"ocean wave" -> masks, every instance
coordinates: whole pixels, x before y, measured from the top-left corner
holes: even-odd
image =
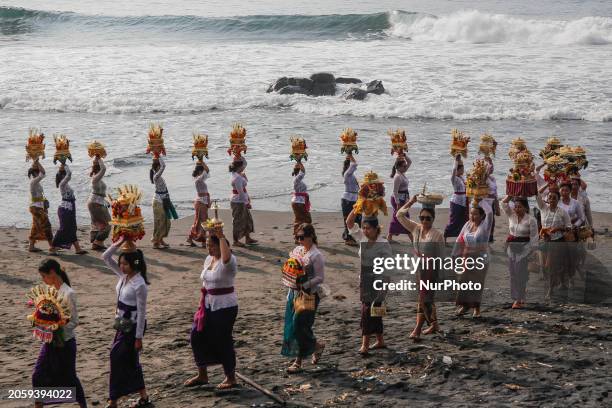
[[[401,13],[390,13],[390,20],[391,26],[388,31],[389,35],[402,38],[408,38],[414,41],[433,41],[456,42],[480,44],[495,43],[548,44],[564,45],[573,44],[596,45],[603,45],[612,43],[612,18],[604,17],[585,17],[570,21],[536,19],[526,19],[507,15],[486,13],[475,10],[466,10],[439,17],[422,15],[417,18],[407,18]]]
[[[558,121],[579,120],[593,122],[612,122],[612,106],[579,106],[559,107],[555,105],[527,106],[519,101],[501,101],[484,104],[477,100],[448,104],[429,103],[422,100],[409,101],[404,98],[389,97],[372,102],[346,101],[340,96],[324,98],[315,98],[297,95],[266,95],[257,94],[246,97],[221,97],[210,105],[193,101],[187,103],[181,100],[166,101],[164,107],[154,106],[146,102],[139,103],[135,102],[125,103],[120,110],[112,103],[99,103],[93,107],[87,103],[79,100],[61,101],[62,109],[57,108],[58,101],[51,101],[40,103],[29,100],[14,100],[0,109],[21,111],[58,112],[108,114],[112,115],[121,114],[174,114],[178,115],[203,113],[211,111],[228,112],[243,110],[293,111],[305,114],[329,116],[345,116],[396,119],[439,120],[479,120],[492,121],[512,119],[523,120],[545,120]],[[148,157],[144,154],[114,158],[114,166],[120,169],[142,164]]]
[[[592,16],[569,21],[541,19],[530,19],[508,15],[487,13],[476,10],[461,11],[441,16],[398,10],[387,12],[338,15],[259,15],[228,17],[207,17],[190,15],[136,16],[118,16],[88,15],[69,12],[52,12],[11,7],[0,7],[0,33],[6,35],[33,31],[47,25],[76,24],[79,30],[110,30],[120,34],[126,31],[199,34],[216,38],[291,39],[358,39],[405,38],[414,41],[433,41],[473,43],[477,44],[496,43],[605,45],[612,43],[612,18]]]
[[[328,15],[262,15],[227,17],[223,18],[188,15],[176,16],[169,15],[159,16],[117,16],[87,15],[68,12],[50,12],[8,7],[0,7],[0,32],[14,34],[23,31],[31,31],[35,28],[51,24],[77,24],[86,30],[98,29],[158,31],[171,32],[202,33],[217,37],[239,37],[252,36],[256,38],[266,37],[293,38],[326,38],[363,36],[371,34],[384,35],[384,31],[390,28],[389,13],[383,12],[366,14]],[[406,19],[409,14],[416,17],[417,13],[400,12]]]

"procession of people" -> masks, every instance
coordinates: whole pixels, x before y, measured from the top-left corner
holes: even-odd
[[[484,268],[468,267],[454,278],[459,282],[479,283],[479,289],[456,291],[456,316],[462,316],[470,310],[475,319],[483,314],[483,290],[490,261],[490,243],[494,238],[495,215],[505,214],[509,225],[505,248],[512,309],[523,309],[528,301],[529,261],[539,251],[548,299],[557,291],[566,296],[577,274],[581,274],[588,240],[593,240],[593,222],[586,186],[580,177],[586,157],[582,148],[565,149],[552,137],[540,154],[545,164],[535,168],[534,158],[521,138],[512,141],[509,155],[514,164],[507,178],[505,197],[499,202],[493,164],[497,143],[489,134],[482,135],[478,157],[469,171],[464,167],[469,137],[453,129],[451,144],[450,215],[443,232],[434,227],[437,205],[441,204],[445,195],[424,190],[410,194],[409,177],[419,177],[409,158],[405,130],[390,130],[392,161],[389,226],[384,235],[380,215],[388,213],[383,179],[370,170],[360,183],[357,178],[357,132],[345,128],[340,137],[344,159],[342,178],[344,189],[339,195],[343,219],[342,239],[348,246],[357,246],[360,261],[359,278],[361,344],[357,352],[365,356],[373,350],[386,348],[382,319],[387,315],[385,291],[373,291],[373,258],[391,258],[399,245],[414,256],[426,259],[443,258],[448,238],[455,240],[450,256],[468,265],[476,258],[484,259]],[[214,176],[204,159],[208,157],[208,135],[194,134],[192,158],[198,158],[192,174],[195,190],[193,222],[185,233],[189,247],[200,244],[209,250],[202,267],[199,306],[194,315],[189,336],[196,374],[183,382],[188,387],[209,384],[208,366],[222,365],[225,377],[217,389],[230,389],[237,385],[233,327],[239,316],[235,280],[240,278],[237,259],[231,248],[256,246],[251,197],[247,190],[246,129],[236,123],[229,136],[230,173],[231,241],[227,239],[216,201],[207,188],[207,180]],[[104,182],[106,149],[97,140],[89,144],[91,193],[86,203],[91,217],[90,239],[92,251],[101,251],[105,265],[117,275],[115,329],[110,355],[108,408],[116,407],[118,399],[136,392],[139,397],[132,407],[151,405],[139,357],[147,327],[147,302],[149,283],[144,253],[135,244],[144,237],[144,220],[140,208],[142,194],[136,185],[121,186],[116,197],[109,196]],[[295,161],[290,205],[294,216],[292,235],[295,245],[282,269],[282,282],[287,290],[280,354],[290,359],[286,373],[302,373],[306,359],[316,366],[323,357],[326,343],[315,334],[318,309],[329,290],[325,283],[325,255],[319,244],[311,212],[313,207],[306,183],[307,144],[302,137],[291,138],[291,159]],[[86,406],[84,393],[76,373],[76,342],[74,332],[79,320],[75,296],[64,268],[55,259],[47,259],[38,267],[44,284],[57,290],[44,292],[66,318],[54,326],[43,319],[33,320],[43,345],[32,379],[33,386],[76,386],[78,404]],[[66,136],[56,137],[56,160],[60,162],[55,181],[62,197],[58,210],[59,228],[54,236],[48,214],[49,205],[41,183],[45,176],[43,134],[33,130],[28,140],[27,153],[33,163],[29,170],[32,220],[28,250],[37,253],[36,241],[47,240],[51,256],[73,247],[78,255],[86,255],[77,238],[76,197],[69,183],[73,174],[66,160],[72,161]],[[166,168],[162,126],[151,124],[146,152],[151,155],[150,182],[154,184],[152,248],[166,251],[172,219],[179,219],[163,175]],[[436,307],[436,292],[419,285],[414,329],[406,336],[415,341],[443,330]],[[442,279],[442,269],[425,265],[416,272],[417,283],[433,283]],[[534,196],[539,212],[531,216],[528,200]],[[418,202],[422,207],[411,216],[410,209]],[[395,243],[392,238],[404,235],[407,239]]]

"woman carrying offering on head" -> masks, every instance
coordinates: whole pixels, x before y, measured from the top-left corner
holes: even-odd
[[[391,202],[394,214],[392,220],[389,225],[389,229],[387,239],[390,243],[394,235],[407,234],[412,239],[409,231],[405,229],[397,219],[396,214],[399,208],[403,206],[409,199],[409,184],[407,176],[405,174],[411,165],[411,159],[404,155],[397,157],[392,170],[391,177],[393,180],[393,192],[391,196]]]
[[[352,154],[348,154],[344,162],[342,172],[345,189],[341,201],[341,205],[344,223],[343,239],[347,245],[354,246],[358,245],[357,241],[351,235],[349,232],[346,221],[354,206],[358,199],[359,188],[359,184],[355,174],[357,167],[357,162]],[[362,214],[355,214],[354,221],[359,227],[361,224]]]
[[[466,182],[464,176],[464,165],[460,154],[456,154],[455,160],[451,178],[451,183],[453,187],[453,194],[450,200],[450,213],[449,222],[446,227],[444,233],[445,242],[447,237],[457,237],[465,224],[469,218],[469,200],[466,195]]]
[[[105,263],[119,278],[116,286],[117,302],[114,328],[116,330],[110,354],[109,400],[106,408],[117,407],[118,399],[136,392],[140,393],[140,398],[131,407],[143,407],[151,405],[145,386],[142,367],[139,361],[139,355],[143,347],[143,339],[146,327],[146,312],[148,290],[147,269],[142,251],[138,249],[122,252],[116,261],[113,257],[125,240],[123,236],[104,252],[103,259]]]
[[[106,250],[105,241],[109,236],[111,229],[110,221],[111,217],[106,200],[106,193],[107,187],[103,180],[106,170],[106,166],[102,157],[96,155],[93,162],[90,174],[91,180],[91,192],[87,204],[91,219],[91,224],[90,239],[93,250]]]
[[[361,266],[360,281],[361,315],[360,325],[362,334],[362,340],[359,354],[367,355],[370,349],[379,349],[386,348],[383,336],[383,316],[372,316],[372,306],[379,307],[384,303],[386,292],[373,289],[374,279],[387,278],[373,273],[374,258],[388,258],[392,256],[392,249],[387,240],[381,236],[381,229],[378,219],[375,215],[362,218],[362,226],[357,225],[355,220],[358,215],[353,209],[345,221],[350,234],[360,245],[359,254]],[[370,336],[376,336],[376,343],[370,347]]]
[[[546,299],[550,300],[554,290],[560,287],[562,292],[561,295],[566,296],[569,285],[570,271],[568,267],[570,261],[565,238],[565,233],[571,231],[572,227],[571,219],[567,212],[559,206],[560,196],[558,189],[554,186],[543,185],[539,190],[536,198],[538,207],[541,213],[541,221],[542,227],[540,231],[540,238],[544,241],[543,256],[544,274],[547,281],[547,288]],[[542,195],[545,190],[548,190],[547,203],[543,200]]]
[[[456,298],[457,316],[465,314],[469,309],[473,309],[473,317],[477,318],[481,317],[481,301],[484,284],[489,264],[489,241],[493,220],[493,210],[489,202],[484,199],[480,201],[475,200],[470,210],[469,220],[465,224],[457,238],[453,251],[452,256],[458,258],[463,258],[463,265],[471,264],[461,268],[455,268],[455,272],[459,274],[458,281],[462,283],[471,284],[472,288],[465,290],[458,290]],[[470,257],[473,262],[467,262]]]
[[[305,223],[311,224],[312,222],[310,211],[311,206],[306,183],[304,182],[305,170],[303,163],[300,161],[295,164],[292,175],[293,177],[293,191],[291,200],[291,204],[294,215],[294,225],[293,232],[295,243],[300,244],[295,237],[300,226]]]
[[[80,255],[88,253],[80,247],[77,235],[77,226],[76,217],[75,198],[73,190],[69,184],[72,174],[71,170],[67,164],[61,164],[56,176],[56,185],[60,190],[62,200],[58,208],[58,215],[60,227],[56,232],[52,242],[54,247],[58,248],[69,249],[74,246],[76,253]]]
[[[31,179],[30,183],[31,203],[29,209],[33,219],[29,237],[29,245],[28,250],[31,252],[38,252],[41,250],[35,246],[36,242],[40,240],[46,240],[49,245],[49,253],[53,255],[57,254],[52,242],[53,236],[50,222],[48,216],[48,210],[49,204],[44,195],[44,190],[40,182],[45,178],[46,174],[45,170],[39,160],[35,160],[28,172],[28,178]]]
[[[254,244],[258,241],[254,239],[250,236],[254,231],[254,225],[252,216],[250,210],[251,207],[250,198],[247,192],[247,186],[248,180],[244,172],[248,163],[243,155],[240,159],[236,159],[230,164],[229,169],[231,176],[231,185],[232,189],[231,206],[233,222],[233,245],[239,247],[245,247],[240,239],[244,237],[246,244]]]
[[[431,206],[423,206],[419,213],[419,224],[409,218],[409,209],[417,200],[417,196],[415,195],[401,207],[397,214],[397,219],[406,229],[412,233],[413,241],[414,256],[423,259],[424,265],[417,270],[418,275],[419,293],[418,297],[416,325],[409,337],[414,340],[419,340],[421,334],[431,334],[440,331],[434,299],[435,291],[430,286],[438,281],[440,271],[434,261],[444,256],[444,235],[432,225],[435,219],[435,207]],[[426,322],[429,326],[424,332],[422,328]]]
[[[191,246],[196,246],[195,242],[200,242],[204,248],[206,245],[206,231],[202,225],[208,218],[208,210],[211,204],[206,181],[209,176],[209,169],[204,161],[198,161],[192,174],[196,190],[196,196],[194,200],[194,204],[195,214],[194,219],[187,242]]]
[[[538,229],[536,219],[530,215],[528,200],[522,197],[514,197],[506,196],[501,203],[501,208],[508,218],[509,228],[509,234],[506,240],[507,244],[508,266],[509,270],[511,294],[513,301],[512,309],[521,309],[525,304],[527,283],[529,279],[528,265],[530,256],[533,251],[537,249],[538,243]],[[511,199],[514,203],[513,209],[510,206]]]
[[[188,387],[205,384],[209,382],[207,367],[213,365],[222,364],[225,375],[225,380],[216,387],[220,389],[226,389],[234,387],[237,383],[235,374],[236,360],[233,336],[233,328],[238,312],[237,296],[234,287],[234,281],[237,270],[237,262],[229,247],[229,242],[224,236],[222,227],[216,227],[210,234],[208,238],[208,247],[209,253],[204,262],[204,266],[200,276],[202,283],[200,304],[193,321],[190,338],[194,359],[199,373],[185,382]]]
[[[178,219],[178,216],[170,198],[168,190],[164,179],[162,176],[166,167],[164,159],[160,156],[153,159],[152,166],[150,172],[150,182],[155,185],[155,194],[153,200],[154,230],[152,240],[154,249],[163,249],[170,247],[164,240],[169,234],[171,226],[171,219]]]

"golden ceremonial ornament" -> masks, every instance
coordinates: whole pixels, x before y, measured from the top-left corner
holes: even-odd
[[[302,160],[307,161],[308,157],[306,141],[301,137],[297,136],[293,136],[290,138],[291,144],[291,150],[290,159],[300,163]]]
[[[108,196],[111,203],[112,215],[111,225],[113,225],[112,236],[112,241],[115,242],[124,236],[124,242],[121,249],[125,252],[132,252],[136,250],[135,242],[143,238],[145,234],[144,225],[144,219],[139,205],[142,197],[142,194],[136,185],[123,185],[117,189],[117,197]]]
[[[157,123],[151,123],[149,127],[148,136],[148,143],[146,151],[147,154],[152,154],[154,158],[158,158],[166,155],[166,153],[163,136],[163,128],[161,124]]]
[[[45,153],[44,134],[35,128],[30,128],[26,148],[26,161],[33,160],[31,161],[36,161],[41,158],[45,159]]]
[[[357,143],[357,139],[358,133],[351,128],[345,128],[342,132],[340,136],[341,143],[341,147],[340,151],[342,154],[351,155],[354,153],[357,154],[359,153],[359,149]]]
[[[58,135],[54,135],[54,140],[56,148],[56,151],[54,155],[53,162],[55,165],[59,161],[63,166],[66,162],[66,160],[72,161],[72,157],[69,148],[70,141],[64,134],[60,134]]]
[[[91,158],[97,157],[101,158],[105,158],[107,155],[104,145],[96,140],[94,140],[90,143],[89,143],[87,148],[88,150],[88,156]]]
[[[200,224],[207,231],[212,231],[219,228],[223,228],[224,224],[220,218],[218,214],[219,207],[218,204],[218,200],[214,200],[210,208],[214,211],[214,216],[211,220],[210,218]]]
[[[193,136],[193,145],[191,155],[192,153],[192,160],[197,157],[199,162],[203,162],[203,158],[206,157],[208,160],[208,137],[206,134],[202,134],[194,131]]]
[[[362,213],[367,217],[372,217],[377,215],[380,210],[386,215],[388,214],[387,208],[384,197],[385,193],[384,184],[375,172],[370,171],[365,174],[358,193],[358,199],[352,208],[358,213]]]
[[[467,150],[470,139],[465,133],[460,131],[457,129],[451,129],[451,135],[450,154],[453,158],[460,154],[463,158],[467,157],[468,150]]]
[[[45,343],[51,343],[54,338],[54,332],[61,329],[70,320],[71,314],[68,301],[65,296],[54,287],[41,284],[33,287],[27,295],[29,299],[29,304],[34,307],[34,312],[26,317],[29,320],[34,328],[33,333],[33,337]]]

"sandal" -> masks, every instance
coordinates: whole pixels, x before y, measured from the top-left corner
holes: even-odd
[[[36,247],[31,247],[33,248],[28,248],[28,251],[32,253],[35,253],[43,251],[41,249]]]
[[[153,406],[152,405],[152,404],[149,398],[149,397],[144,398],[140,397],[136,402],[130,405],[130,408],[147,407]]]
[[[102,245],[94,244],[92,244],[91,249],[95,251],[103,251],[107,249],[107,247]]]
[[[293,363],[286,369],[287,373],[292,374],[294,374],[299,373],[303,371],[303,368],[299,365],[295,363]]]
[[[383,349],[387,349],[387,348],[386,344],[384,344],[380,345],[376,343],[368,348],[371,350],[376,350]]]
[[[227,390],[239,387],[237,383],[226,383],[224,382],[219,384],[216,387],[217,390]]]
[[[319,361],[322,355],[325,348],[325,344],[320,344],[320,346],[316,348],[313,354],[311,361],[313,365],[316,365]]]
[[[183,385],[186,387],[193,387],[197,386],[208,385],[209,383],[209,381],[207,380],[205,381],[196,377],[192,377],[184,382]]]

